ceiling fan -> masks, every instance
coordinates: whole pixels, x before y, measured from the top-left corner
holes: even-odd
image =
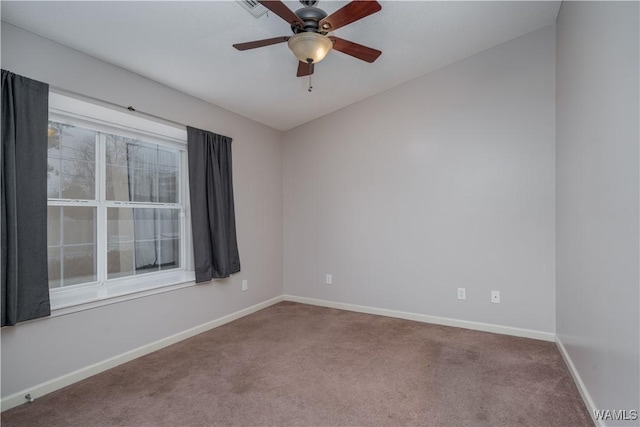
[[[271,45],[286,42],[299,61],[297,72],[298,77],[307,76],[313,74],[315,64],[320,61],[333,49],[367,62],[372,63],[379,57],[382,52],[356,43],[333,36],[326,35],[330,32],[354,22],[381,10],[381,6],[376,0],[358,1],[352,1],[340,9],[328,16],[326,12],[316,7],[317,0],[299,0],[305,6],[294,12],[279,0],[257,1],[284,20],[290,25],[294,35],[277,37],[232,45],[238,50],[242,51]]]

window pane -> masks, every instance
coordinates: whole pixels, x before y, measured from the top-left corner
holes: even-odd
[[[129,208],[109,208],[107,212],[108,266],[108,279],[175,268],[180,268],[180,211],[175,209]]]
[[[172,238],[180,238],[180,222],[179,217],[180,211],[173,209],[162,209],[159,213],[159,237],[163,239]]]
[[[114,135],[106,135],[106,142],[107,175],[106,190],[107,200],[145,202],[178,203],[179,199],[178,187],[179,165],[179,152],[157,145]]]
[[[175,152],[165,151],[158,151],[158,180],[159,202],[166,203],[177,203],[178,193],[178,176],[179,154]]]
[[[62,207],[48,206],[48,235],[49,283],[50,288],[97,281],[96,266],[96,208],[80,206],[66,206]]]
[[[107,260],[108,268],[108,279],[130,276],[135,274],[134,265],[134,256],[133,243],[122,242],[120,243],[108,243],[108,250]]]
[[[107,211],[107,238],[108,250],[107,259],[108,279],[129,276],[134,274],[134,257],[133,244],[134,240],[133,219],[133,209],[129,208],[109,208]]]
[[[62,261],[62,286],[91,282],[97,281],[96,256],[96,207],[65,206],[61,208],[62,216],[62,243],[61,247]]]
[[[107,174],[106,178],[107,182],[107,191],[106,196],[107,200],[129,201],[130,197],[129,180],[128,170],[126,166],[117,166],[107,164]]]
[[[48,266],[49,288],[54,288],[62,286],[61,277],[61,261],[60,252],[61,248],[58,246],[53,247],[48,247]]]
[[[160,266],[161,270],[165,270],[179,267],[179,239],[170,239],[166,240],[162,240],[161,245]]]
[[[108,243],[133,242],[134,238],[133,223],[133,208],[107,208],[107,239]]]
[[[51,150],[49,150],[48,164],[47,179],[47,198],[60,198],[61,165],[61,159],[57,158],[51,157]]]
[[[159,219],[159,238],[161,239],[160,252],[160,268],[163,270],[179,267],[180,251],[180,212],[177,210],[171,210],[165,209],[160,212]]]
[[[156,209],[149,209],[141,208],[139,209],[134,209],[134,224],[135,240],[138,241],[157,240],[157,235],[156,217],[158,213]]]
[[[54,206],[49,206],[47,212],[47,236],[48,246],[61,246],[61,220],[60,222],[62,208]]]
[[[48,137],[48,198],[86,199],[91,200],[95,199],[95,173],[96,151],[96,131],[55,122],[49,122]]]
[[[96,245],[92,244],[88,245],[71,245],[63,247],[64,254],[63,261],[63,286],[66,286],[83,283],[93,282],[97,280],[96,273],[96,255],[95,253]]]
[[[61,159],[62,179],[61,197],[65,199],[95,199],[95,163],[76,160]]]
[[[86,243],[93,244],[96,242],[96,209],[91,207],[77,207],[67,206],[63,208],[64,215],[63,218],[63,226],[64,230],[63,237],[63,245]]]
[[[135,248],[136,270],[139,273],[145,273],[159,270],[158,259],[158,246],[157,241],[135,241]]]
[[[164,203],[177,203],[178,185],[178,173],[176,168],[175,170],[166,172],[160,172],[158,176],[159,182],[159,202]]]

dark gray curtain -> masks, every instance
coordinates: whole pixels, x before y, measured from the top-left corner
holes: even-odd
[[[210,132],[188,127],[188,155],[190,196],[196,282],[208,281],[214,278],[223,278],[240,271],[240,263],[237,245],[233,192],[231,138],[215,134]]]
[[[48,85],[2,70],[1,75],[1,135],[2,145],[0,159],[1,169],[1,289],[1,326],[14,325],[19,322],[50,315],[47,252],[47,139],[48,113]]]

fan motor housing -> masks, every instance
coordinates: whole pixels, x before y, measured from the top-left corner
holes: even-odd
[[[298,16],[304,23],[304,29],[298,25],[291,25],[292,30],[295,34],[302,32],[319,32],[326,35],[326,31],[319,31],[319,22],[326,17],[327,17],[327,13],[321,9],[313,6],[308,6],[300,9],[295,12],[296,16]]]

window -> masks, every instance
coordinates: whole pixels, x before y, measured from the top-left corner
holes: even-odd
[[[51,93],[48,138],[48,242],[49,284],[53,309],[61,307],[193,280],[187,252],[186,188],[186,131],[180,133],[181,139],[175,139],[176,129],[167,131],[167,126],[134,117]],[[123,125],[117,122],[118,118],[129,121]],[[130,126],[133,118],[139,128]]]

